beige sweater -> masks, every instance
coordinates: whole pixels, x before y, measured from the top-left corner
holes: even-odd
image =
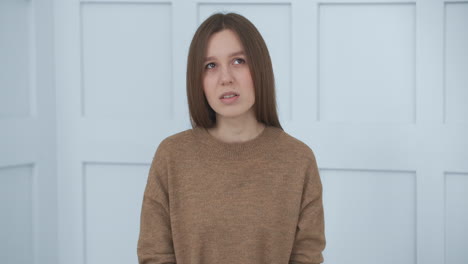
[[[325,248],[324,215],[322,200],[322,187],[316,160],[312,151],[307,145],[278,128],[267,126],[257,138],[241,143],[228,143],[220,141],[200,127],[183,131],[165,138],[158,146],[151,165],[142,204],[140,233],[137,251],[139,264],[289,264],[313,264],[323,262],[322,252]]]

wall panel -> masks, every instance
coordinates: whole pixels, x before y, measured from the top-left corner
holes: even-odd
[[[463,123],[468,124],[468,91],[468,32],[467,28],[468,22],[468,2],[462,2],[460,3],[446,3],[444,7],[445,14],[445,40],[444,38],[445,46],[445,84],[445,122],[450,123]]]
[[[85,245],[85,259],[87,264],[114,263],[137,263],[136,250],[139,231],[141,204],[142,206],[143,193],[149,168],[149,165],[136,164],[100,163],[85,163],[83,167],[84,208],[83,215],[84,219]]]
[[[31,13],[32,13],[30,1],[2,0],[0,3],[0,34],[1,38],[0,45],[0,77],[0,118],[24,117],[28,117],[35,108],[31,105],[33,94],[34,74],[34,55],[33,50],[35,38],[33,30]]]
[[[0,263],[28,264],[33,262],[34,258],[33,245],[33,221],[33,210],[34,206],[33,199],[34,170],[32,165],[19,165],[0,168],[0,210],[1,214],[0,221]]]
[[[414,4],[378,4],[374,3],[360,4],[320,4],[319,9],[319,76],[319,120],[329,122],[403,123],[415,123],[415,9]]]
[[[352,263],[371,264],[376,263],[387,264],[394,263],[396,259],[399,263],[412,264],[416,263],[416,181],[415,172],[402,171],[329,169],[321,169],[320,172],[324,191],[325,225],[327,237],[327,247],[323,253],[327,263]]]
[[[93,117],[111,117],[126,118],[134,116],[162,117],[171,113],[172,91],[172,62],[171,5],[162,3],[136,3],[96,2],[96,3],[81,3],[82,65],[82,115]]]
[[[446,172],[445,175],[445,250],[445,264],[468,263],[468,253],[467,249],[468,241],[468,173],[450,173]]]

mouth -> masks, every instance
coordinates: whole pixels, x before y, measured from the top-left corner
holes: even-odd
[[[239,95],[239,94],[235,92],[225,92],[227,93],[223,93],[219,98],[220,99],[228,99],[236,97],[240,96]]]
[[[230,94],[232,95],[228,95],[220,97],[221,102],[225,104],[231,104],[235,102],[236,102],[239,97],[239,95]]]

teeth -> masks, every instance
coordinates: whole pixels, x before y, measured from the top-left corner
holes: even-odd
[[[231,98],[237,95],[228,95],[223,97],[224,98]]]

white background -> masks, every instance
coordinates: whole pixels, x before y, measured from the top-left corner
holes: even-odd
[[[142,196],[151,159],[160,141],[171,134],[190,128],[186,95],[185,76],[188,46],[199,23],[214,11],[233,11],[244,15],[258,27],[268,45],[275,72],[280,120],[285,131],[303,141],[314,150],[323,182],[327,247],[324,253],[325,263],[342,264],[398,263],[403,264],[468,264],[468,1],[419,0],[413,1],[327,1],[270,0],[246,1],[143,0],[139,1],[19,0],[1,0],[0,8],[0,263],[72,264],[137,263],[136,250]]]

